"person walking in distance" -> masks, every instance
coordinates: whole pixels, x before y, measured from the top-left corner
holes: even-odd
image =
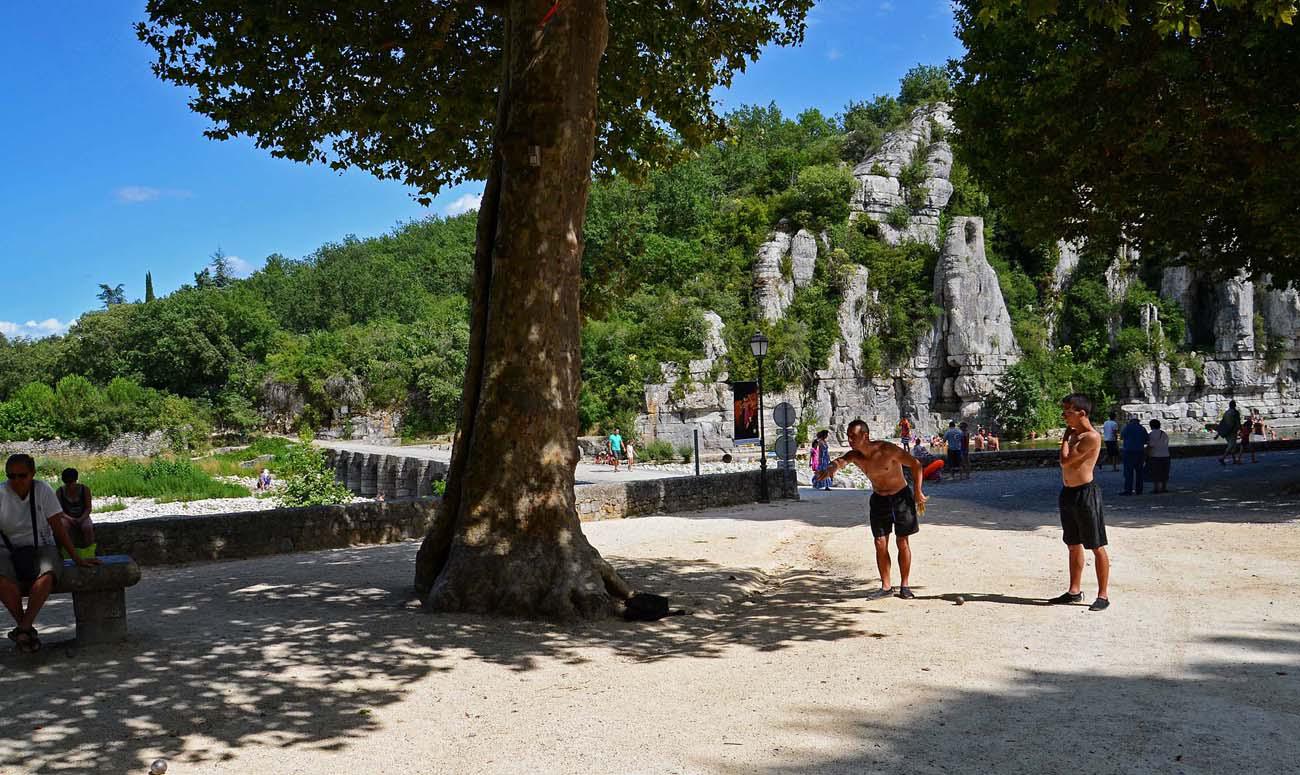
[[[1219,458],[1220,465],[1226,465],[1226,457],[1232,456],[1235,464],[1240,463],[1239,435],[1242,423],[1241,416],[1236,406],[1235,400],[1229,400],[1229,407],[1225,412],[1217,428],[1217,434],[1226,441],[1225,451]]]
[[[877,564],[881,580],[881,590],[873,597],[885,597],[893,594],[888,538],[891,532],[895,533],[900,575],[899,598],[911,600],[915,597],[909,586],[911,563],[910,537],[919,531],[918,514],[924,514],[923,467],[917,459],[890,441],[872,441],[866,421],[857,419],[849,424],[847,432],[850,449],[846,454],[832,461],[819,472],[817,480],[832,479],[839,470],[851,463],[857,465],[871,481],[873,492],[869,501],[869,523],[874,542]],[[903,474],[904,467],[911,469],[912,488],[908,486]]]
[[[1093,551],[1098,588],[1097,596],[1088,610],[1101,611],[1109,607],[1108,585],[1110,565],[1108,554],[1100,486],[1094,481],[1094,468],[1102,447],[1100,435],[1090,422],[1091,402],[1085,395],[1076,393],[1062,400],[1062,413],[1066,426],[1060,448],[1060,461],[1063,485],[1059,498],[1059,507],[1064,541],[1068,548],[1069,566],[1069,586],[1067,592],[1049,601],[1058,604],[1071,604],[1084,601],[1081,586],[1085,559],[1084,549]]]
[[[956,421],[950,421],[947,431],[942,435],[946,446],[946,468],[955,480],[959,475],[963,464],[962,453],[964,434],[957,426]]]
[[[1112,467],[1112,471],[1118,470],[1119,454],[1119,427],[1116,417],[1116,412],[1112,411],[1103,425],[1102,432],[1102,439],[1105,445],[1106,460]]]
[[[1153,493],[1162,493],[1167,492],[1167,483],[1170,471],[1170,461],[1169,436],[1161,427],[1161,422],[1157,419],[1152,419],[1149,424],[1151,429],[1148,436],[1147,447],[1147,478],[1151,481],[1153,488]]]
[[[1142,494],[1144,486],[1144,473],[1146,449],[1148,434],[1137,417],[1131,417],[1121,432],[1123,445],[1122,454],[1124,485],[1123,495]]]

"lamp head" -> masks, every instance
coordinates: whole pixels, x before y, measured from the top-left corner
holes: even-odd
[[[750,339],[750,345],[752,354],[757,358],[761,359],[767,355],[769,342],[768,338],[760,332],[756,332]]]

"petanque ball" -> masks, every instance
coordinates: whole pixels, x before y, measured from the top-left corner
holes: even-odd
[[[960,606],[964,604],[964,598],[961,596],[956,596],[954,600],[955,604]]]
[[[164,759],[157,759],[152,762],[149,769],[149,775],[163,775],[167,772],[168,766],[168,762]]]

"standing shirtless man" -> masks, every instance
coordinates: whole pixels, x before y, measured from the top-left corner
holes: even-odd
[[[867,424],[859,418],[848,424],[847,432],[850,449],[846,454],[830,462],[817,476],[817,481],[834,477],[835,473],[850,463],[856,464],[870,479],[873,489],[869,504],[869,522],[875,545],[876,558],[882,587],[871,599],[893,595],[891,580],[891,560],[888,549],[888,535],[895,530],[901,581],[897,596],[912,600],[915,596],[908,586],[911,562],[909,537],[919,531],[918,511],[923,512],[926,499],[922,492],[923,467],[917,459],[890,441],[871,441]],[[911,469],[915,495],[909,487],[903,475],[904,465]]]
[[[1093,551],[1098,585],[1097,597],[1088,610],[1101,611],[1109,607],[1108,592],[1109,562],[1100,487],[1093,479],[1093,471],[1102,446],[1101,434],[1090,423],[1092,403],[1085,395],[1076,393],[1062,399],[1062,412],[1066,427],[1060,449],[1060,462],[1064,485],[1059,496],[1059,507],[1064,539],[1069,551],[1069,591],[1049,601],[1060,605],[1083,602],[1081,586],[1085,560],[1084,548]]]

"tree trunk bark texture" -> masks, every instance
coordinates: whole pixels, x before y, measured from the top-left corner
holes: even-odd
[[[460,420],[448,474],[448,486],[438,516],[417,557],[416,588],[430,609],[565,619],[598,618],[612,614],[631,591],[582,535],[574,501],[580,356],[579,285],[583,227],[594,147],[598,66],[608,38],[605,0],[565,0],[546,25],[540,25],[552,0],[511,0],[505,3],[504,68],[492,165],[479,214],[470,348]]]

